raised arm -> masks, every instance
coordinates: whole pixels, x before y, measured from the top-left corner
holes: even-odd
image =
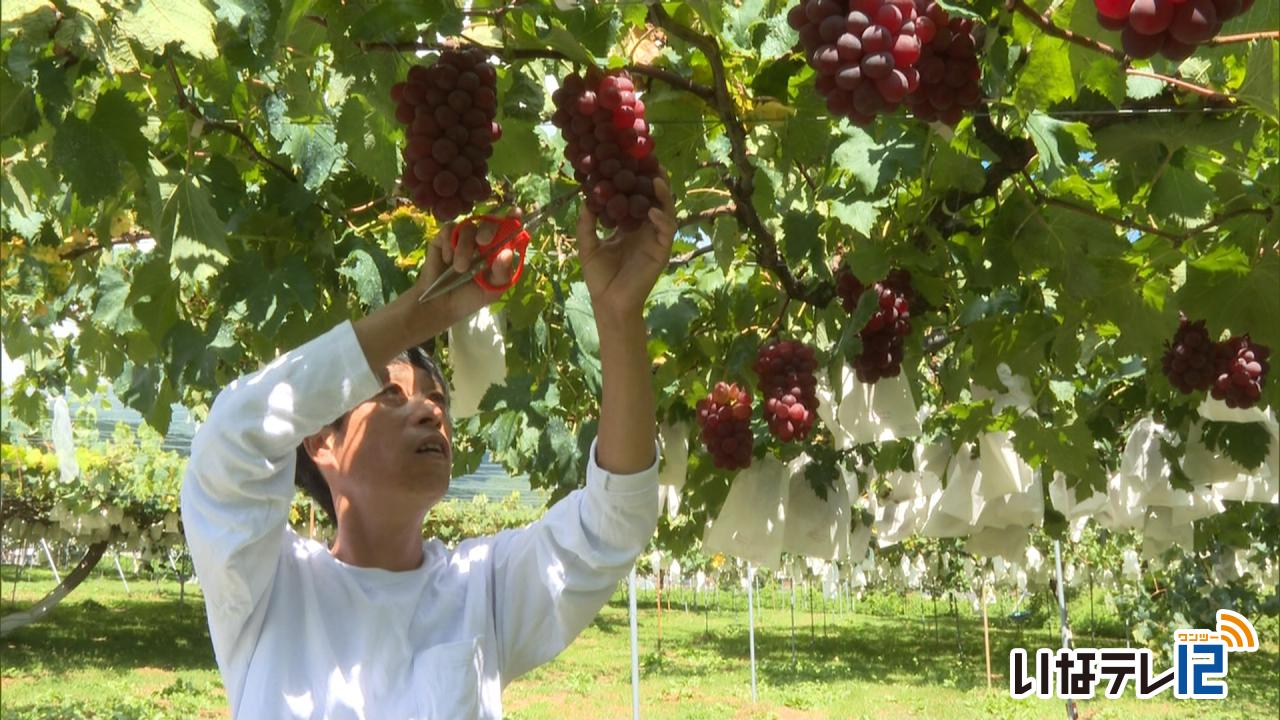
[[[582,271],[590,294],[599,336],[603,384],[598,439],[598,461],[601,468],[614,473],[634,473],[650,466],[655,461],[656,413],[647,343],[648,334],[643,314],[644,304],[657,279],[667,266],[675,232],[674,211],[670,189],[664,178],[655,182],[655,191],[662,206],[649,210],[649,222],[634,231],[618,233],[602,243],[596,232],[596,217],[584,206],[577,230]]]
[[[651,210],[649,225],[602,242],[595,233],[596,218],[584,208],[577,231],[583,274],[590,293],[600,339],[603,386],[598,434],[587,460],[586,487],[570,494],[529,527],[502,533],[492,540],[495,614],[503,685],[556,655],[574,639],[598,613],[654,533],[659,512],[655,405],[643,309],[645,300],[668,261],[675,230],[671,194],[664,180],[655,183],[662,207]]]

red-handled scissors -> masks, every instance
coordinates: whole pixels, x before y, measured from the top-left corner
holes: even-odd
[[[454,226],[450,236],[451,246],[456,249],[459,243],[460,233],[464,226],[488,223],[497,225],[491,240],[476,246],[476,257],[467,271],[459,272],[450,267],[446,268],[418,299],[420,303],[430,301],[472,281],[487,290],[501,292],[513,286],[521,276],[530,239],[528,231],[520,219],[513,217],[497,217],[490,214],[467,218]],[[487,279],[488,271],[496,261],[501,251],[509,248],[515,253],[513,274],[505,284],[495,285]]]
[[[477,256],[470,269],[460,273],[450,266],[444,270],[419,298],[420,303],[428,302],[472,281],[487,290],[500,292],[510,288],[520,279],[524,265],[531,233],[546,217],[578,193],[574,190],[552,200],[530,215],[526,223],[514,216],[502,217],[487,215],[468,217],[453,227],[450,238],[452,247],[457,249],[461,229],[468,224],[490,223],[498,225],[490,242],[476,245]],[[497,286],[489,282],[486,276],[502,250],[511,248],[515,254],[513,275],[505,285]]]

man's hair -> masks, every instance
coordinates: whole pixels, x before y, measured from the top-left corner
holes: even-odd
[[[337,520],[336,512],[330,488],[322,473],[308,454],[303,444],[299,444],[296,450],[295,485],[320,506],[336,526]],[[440,369],[423,346],[415,346],[397,355],[391,363],[406,363],[414,367],[425,370],[441,387],[445,395],[446,415],[450,401],[448,385]],[[350,410],[324,427],[341,433],[350,414]]]

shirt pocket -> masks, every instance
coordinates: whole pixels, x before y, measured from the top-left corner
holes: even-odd
[[[481,717],[480,689],[481,667],[481,653],[478,636],[467,640],[439,644],[417,653],[414,657],[413,678],[422,720],[470,720]]]

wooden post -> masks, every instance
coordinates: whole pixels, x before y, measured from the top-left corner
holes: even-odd
[[[309,505],[309,539],[315,539],[315,515],[314,502]]]

